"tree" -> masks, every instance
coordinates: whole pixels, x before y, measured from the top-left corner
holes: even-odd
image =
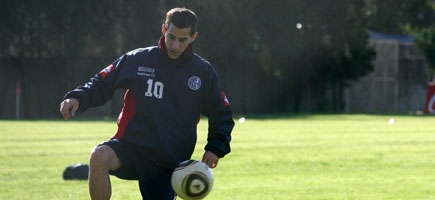
[[[425,57],[428,62],[427,69],[428,74],[431,80],[433,80],[435,73],[435,29],[434,25],[435,21],[435,13],[433,0],[416,0],[412,1],[400,0],[370,0],[370,9],[368,9],[370,14],[370,28],[377,31],[396,34],[411,34],[415,36],[415,42],[418,49]]]
[[[432,26],[428,28],[419,32],[415,40],[416,44],[416,45],[420,52],[423,54],[427,61],[427,66],[426,64],[427,71],[429,78],[431,81],[435,81],[435,30],[435,26]]]
[[[323,111],[327,112],[334,111],[339,111],[342,106],[342,90],[348,83],[365,75],[373,69],[371,62],[374,58],[374,49],[368,44],[367,23],[364,13],[365,4],[363,0],[327,2],[315,0],[311,1],[288,1],[284,4],[272,4],[262,6],[269,6],[271,11],[264,16],[270,23],[268,28],[269,32],[260,32],[269,36],[268,45],[271,50],[271,69],[276,76],[282,80],[281,84],[285,86],[281,98],[282,111],[299,112],[303,102],[308,102],[309,106],[313,112]],[[332,95],[326,95],[332,89]]]
[[[325,27],[323,41],[324,45],[323,52],[323,62],[319,66],[323,66],[320,71],[318,79],[323,80],[325,85],[330,87],[325,89],[321,92],[325,92],[328,88],[331,91],[329,107],[323,108],[327,111],[340,112],[344,106],[343,99],[343,89],[348,86],[351,81],[355,81],[366,75],[373,70],[373,66],[372,62],[375,57],[375,52],[373,47],[369,45],[369,36],[367,30],[367,19],[363,17],[365,5],[363,1],[356,0],[352,1],[347,1],[339,6],[336,5],[329,8],[332,13],[342,13],[343,17],[336,17],[329,21],[323,21]],[[326,103],[329,101],[325,98],[322,103]],[[328,16],[327,12],[322,14]]]
[[[0,105],[7,107],[8,92],[16,80],[22,80],[23,90],[23,117],[40,116],[46,113],[58,113],[54,106],[48,106],[51,110],[44,110],[44,105],[58,105],[59,98],[42,98],[38,96],[40,91],[46,91],[46,94],[61,97],[65,91],[81,83],[110,63],[127,50],[140,47],[144,45],[156,44],[160,35],[160,20],[162,16],[160,9],[154,9],[159,6],[159,1],[123,1],[113,0],[101,2],[97,1],[86,1],[82,0],[72,1],[47,0],[43,2],[27,0],[14,1],[10,0],[0,1],[0,35],[2,39],[0,43],[0,58],[3,62],[0,66],[3,72],[1,77],[3,83],[1,89],[5,92],[0,99]],[[53,86],[61,89],[48,89]]]
[[[195,51],[213,63],[218,70],[237,112],[247,113],[254,112],[323,112],[340,111],[343,104],[342,91],[349,83],[364,76],[373,69],[374,50],[369,44],[368,29],[391,33],[404,33],[421,31],[433,22],[434,14],[430,0],[341,0],[335,1],[313,0],[302,1],[298,0],[274,1],[252,0],[193,1],[181,0],[150,1],[130,0],[89,1],[81,0],[71,1],[47,0],[42,2],[27,0],[0,0],[0,57],[2,70],[6,68],[12,72],[0,74],[2,79],[0,105],[8,106],[3,94],[12,89],[7,83],[15,84],[15,75],[24,77],[23,87],[24,93],[33,95],[48,85],[56,85],[58,89],[50,95],[60,96],[68,89],[86,81],[89,77],[126,51],[145,46],[156,45],[161,34],[160,25],[167,10],[176,6],[184,6],[195,10],[200,19],[198,40],[195,41]],[[59,100],[49,99],[34,105],[36,96],[31,96],[24,104],[28,107],[23,116],[35,115],[33,110],[44,104],[57,105]],[[432,34],[427,31],[421,37],[422,48],[430,52]],[[44,70],[49,74],[52,84],[45,80],[36,80],[33,69]],[[261,102],[262,106],[257,106],[256,102]]]
[[[380,32],[396,34],[409,34],[411,30],[420,29],[432,25],[435,14],[433,8],[433,4],[431,0],[411,0],[413,1],[405,0],[367,0],[367,11],[369,22],[369,28],[376,31]]]

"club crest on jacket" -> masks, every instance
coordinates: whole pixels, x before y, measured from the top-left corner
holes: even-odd
[[[197,76],[193,76],[189,78],[188,83],[189,88],[193,90],[198,90],[201,86],[201,79]]]

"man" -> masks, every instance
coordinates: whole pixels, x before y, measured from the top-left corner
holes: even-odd
[[[162,26],[162,35],[158,46],[137,49],[123,55],[110,65],[94,76],[89,82],[66,94],[60,106],[60,111],[65,119],[73,117],[76,111],[81,112],[88,108],[104,104],[111,99],[115,90],[119,88],[125,88],[124,105],[118,119],[118,129],[115,135],[109,140],[97,146],[92,152],[90,158],[89,187],[91,199],[110,199],[111,193],[111,186],[109,174],[128,180],[138,180],[141,193],[144,199],[174,199],[175,195],[170,184],[170,179],[173,169],[181,162],[191,158],[196,142],[196,130],[201,114],[208,117],[209,125],[207,142],[203,156],[201,160],[213,169],[217,166],[218,160],[230,152],[231,132],[234,126],[230,105],[223,91],[221,83],[215,70],[210,63],[193,52],[192,45],[198,35],[196,31],[197,17],[193,11],[185,8],[174,8],[167,13],[165,22]]]

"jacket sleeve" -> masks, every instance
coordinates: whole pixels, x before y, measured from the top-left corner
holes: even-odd
[[[204,108],[202,114],[208,117],[208,126],[209,124],[207,142],[205,149],[206,151],[210,151],[217,155],[220,159],[231,151],[230,145],[231,137],[231,133],[234,126],[233,113],[229,102],[223,90],[222,85],[215,70],[212,68],[209,76],[207,89]]]
[[[65,95],[63,99],[71,98],[75,98],[79,100],[79,107],[78,111],[82,112],[86,110],[91,107],[102,105],[111,100],[116,89],[123,87],[123,82],[126,82],[122,78],[121,72],[123,68],[122,66],[126,59],[126,55],[124,55],[98,73],[86,83],[69,92]]]

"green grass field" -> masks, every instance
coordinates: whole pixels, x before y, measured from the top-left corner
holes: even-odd
[[[215,181],[213,190],[206,199],[251,200],[303,199],[312,200],[349,200],[353,199],[372,200],[388,199],[392,200],[435,199],[435,128],[434,124],[435,118],[427,116],[395,116],[396,123],[392,125],[387,121],[394,116],[380,115],[301,115],[299,116],[279,116],[247,117],[247,121],[242,124],[237,122],[233,132],[232,153],[220,160],[218,168],[214,169]],[[0,121],[0,199],[10,200],[17,199],[89,199],[86,181],[63,181],[62,176],[64,168],[68,165],[80,162],[88,163],[89,153],[93,146],[108,138],[115,132],[116,126],[115,121],[80,121],[76,119],[68,121]],[[136,181],[125,181],[112,177],[113,191],[112,199],[141,199]],[[193,158],[200,159],[206,136],[206,119],[202,119],[198,127],[199,133],[198,145]]]

